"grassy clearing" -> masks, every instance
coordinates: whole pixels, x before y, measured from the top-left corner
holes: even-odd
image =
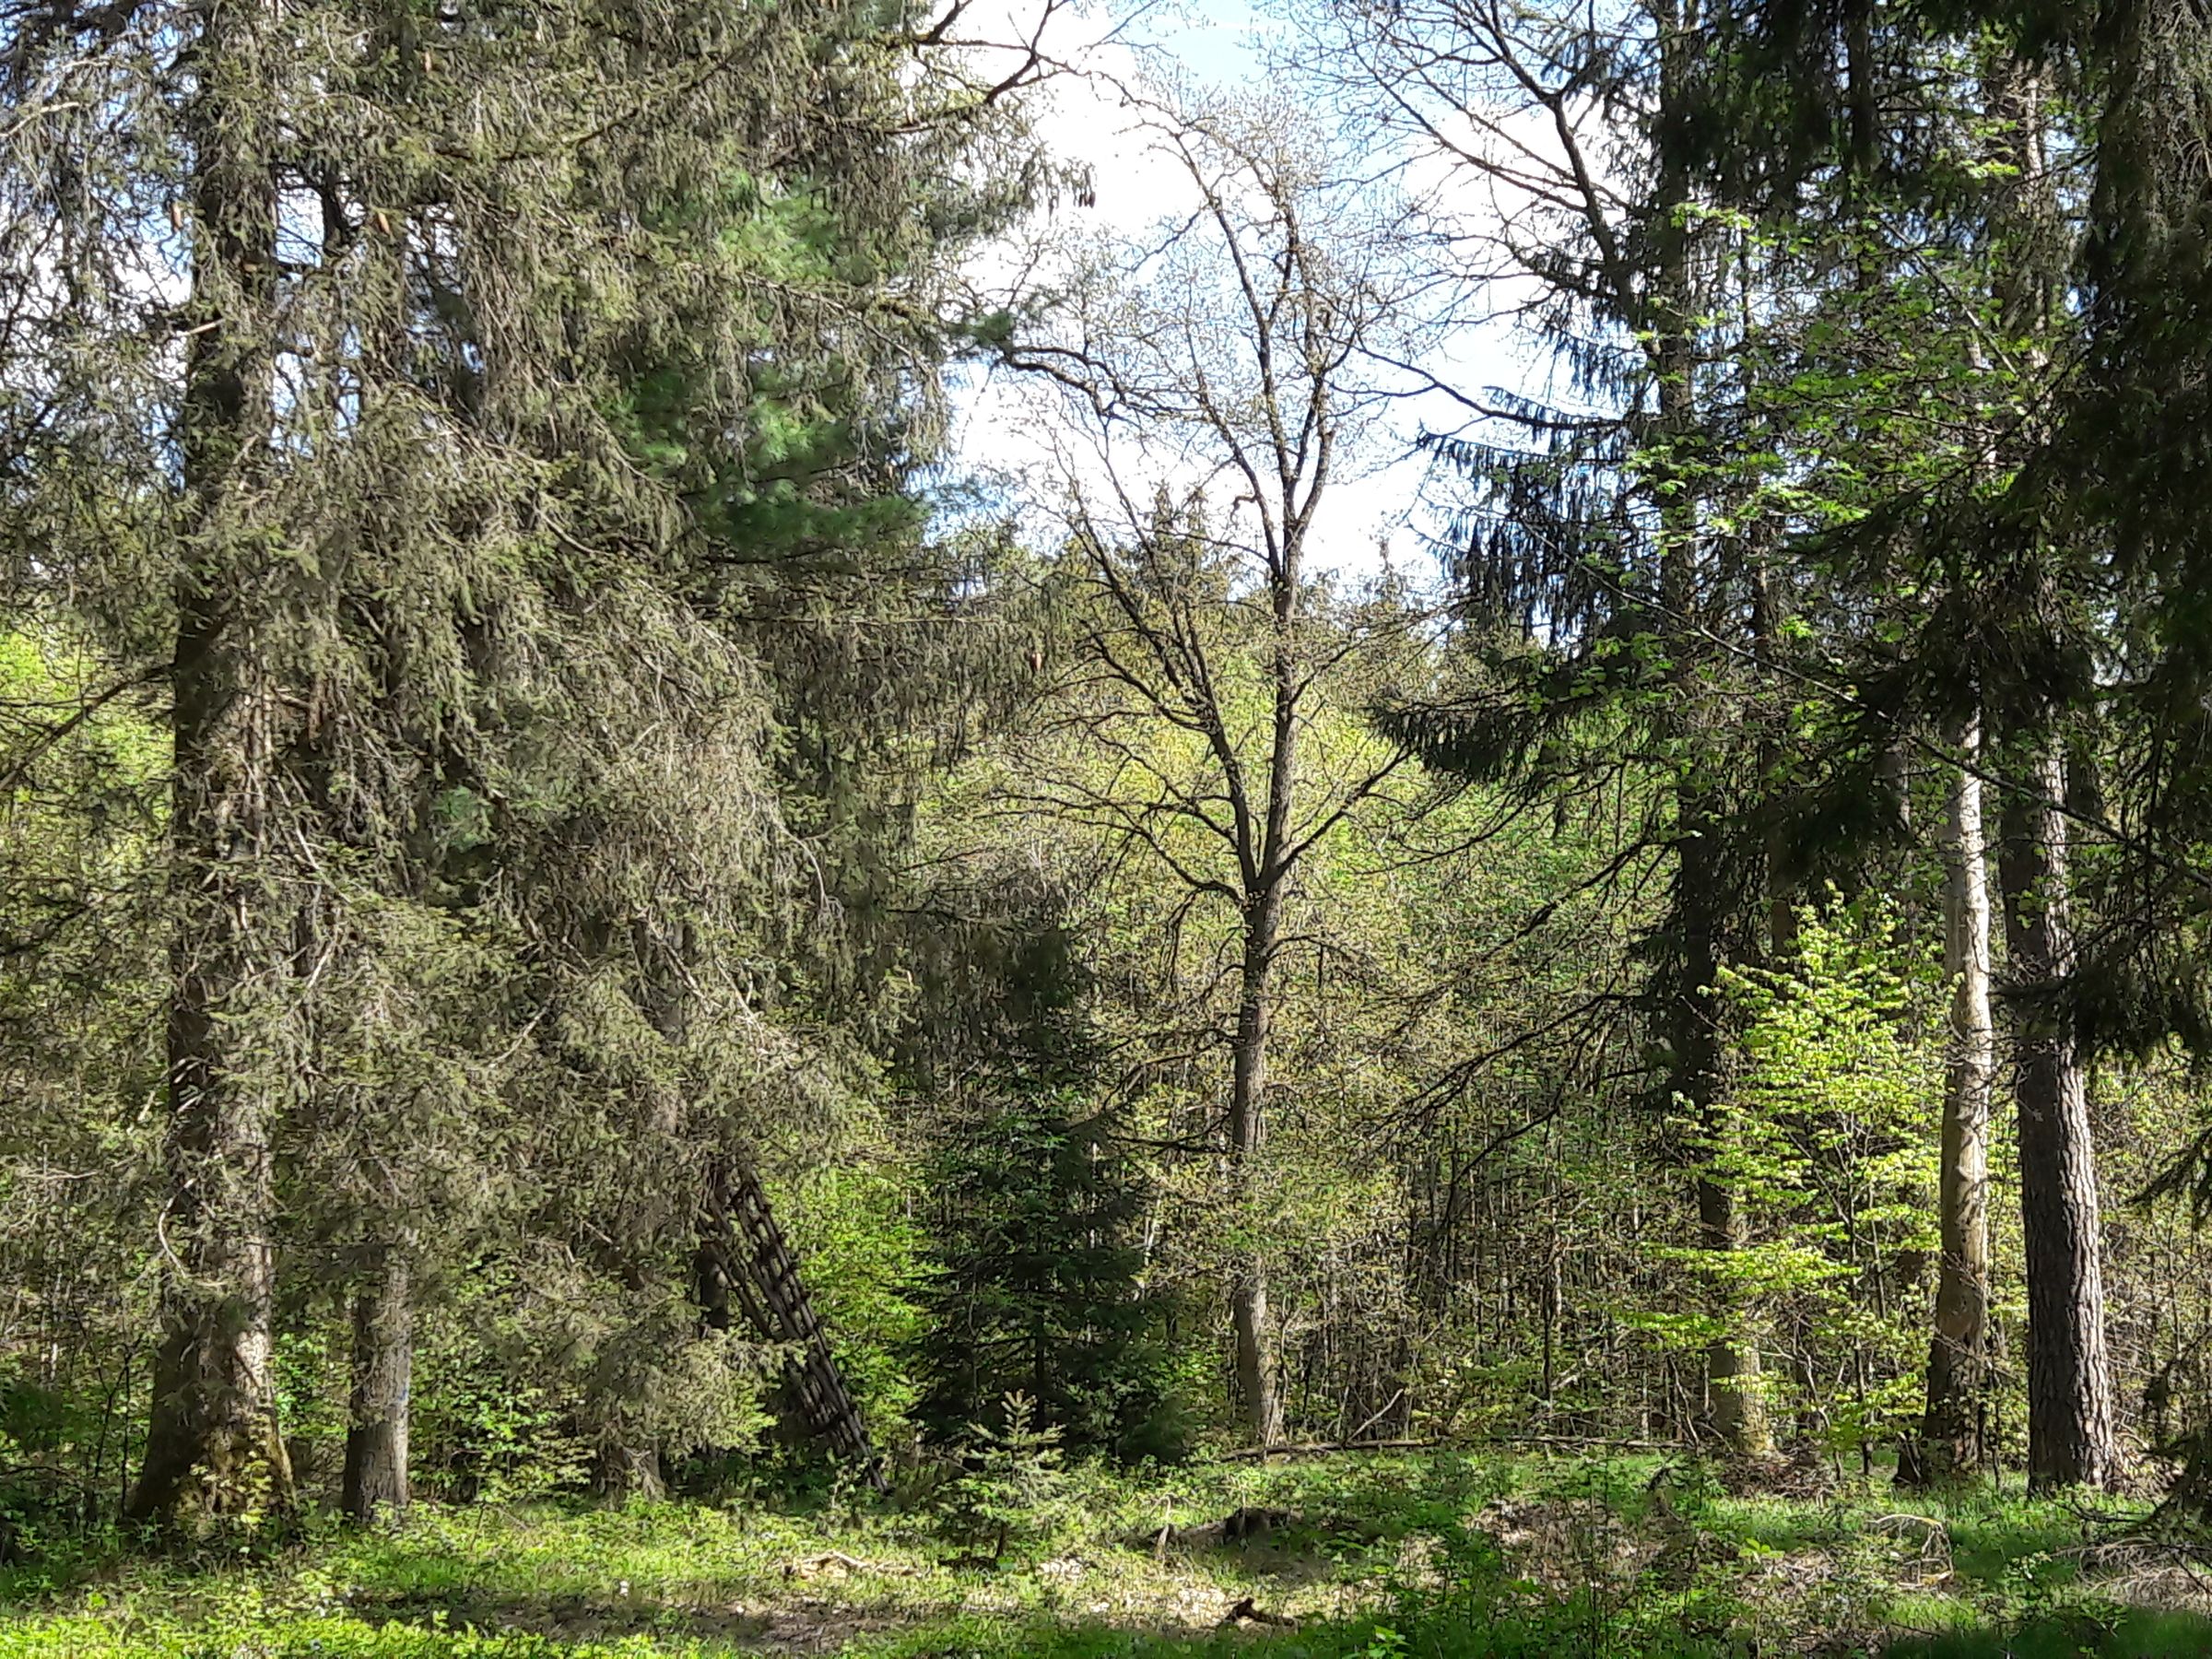
[[[1169,1659],[1253,1652],[1276,1659],[1483,1659],[1557,1653],[1657,1659],[1786,1653],[1905,1655],[2212,1654],[2212,1624],[2186,1611],[2186,1579],[2085,1566],[2082,1547],[2117,1516],[1992,1494],[1940,1504],[1904,1501],[1882,1486],[1800,1500],[1730,1493],[1706,1473],[1646,1457],[1598,1462],[1441,1454],[1192,1469],[1134,1477],[1085,1470],[1067,1476],[993,1568],[929,1508],[873,1510],[830,1499],[806,1508],[756,1502],[596,1511],[549,1506],[421,1512],[396,1533],[310,1535],[265,1559],[90,1561],[0,1582],[0,1656],[46,1659],[704,1659],[733,1653],[848,1654],[857,1659]],[[1161,1529],[1220,1521],[1242,1509],[1256,1536],[1157,1541]]]

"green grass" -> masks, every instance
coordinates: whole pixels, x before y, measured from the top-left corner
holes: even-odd
[[[1900,1659],[2212,1653],[2212,1624],[2156,1606],[2124,1607],[2073,1552],[2097,1520],[2010,1493],[1910,1503],[1882,1484],[1809,1502],[1727,1493],[1705,1473],[1636,1456],[1598,1462],[1444,1453],[1201,1467],[1136,1476],[1077,1470],[994,1570],[929,1506],[744,1503],[599,1510],[554,1504],[457,1511],[423,1507],[403,1530],[362,1535],[325,1527],[263,1555],[90,1559],[0,1578],[0,1659],[712,1659],[736,1653],[851,1654],[855,1659],[1172,1659],[1254,1653],[1269,1659],[1732,1659],[1754,1653],[1893,1653]],[[1215,1520],[1245,1504],[1297,1511],[1302,1518],[1258,1545],[1153,1549],[1159,1526]],[[1245,1599],[1298,1627],[1219,1628],[1224,1613]]]

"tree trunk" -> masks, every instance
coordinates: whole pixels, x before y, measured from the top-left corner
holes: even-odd
[[[2064,762],[2054,736],[2037,733],[2020,790],[2007,803],[2001,873],[2012,977],[2017,989],[2038,999],[2015,1005],[2014,1048],[2029,1314],[2029,1475],[2031,1489],[2109,1485],[2120,1472],[2112,1386],[2106,1348],[2098,1189],[2084,1065],[2065,1013],[2041,1000],[2063,987],[2074,970]]]
[[[594,1462],[592,1484],[594,1496],[618,1504],[635,1499],[655,1502],[666,1498],[667,1489],[658,1448],[653,1446],[612,1442],[601,1446]]]
[[[1257,847],[1247,837],[1241,843],[1244,929],[1238,1012],[1232,1051],[1230,1159],[1235,1201],[1245,1207],[1253,1194],[1253,1170],[1266,1144],[1265,1113],[1275,971],[1284,900],[1291,877],[1302,678],[1297,645],[1304,535],[1320,487],[1318,480],[1303,512],[1286,513],[1278,558],[1270,561],[1272,628],[1270,743],[1265,813]],[[1283,1427],[1269,1309],[1266,1259],[1255,1238],[1242,1250],[1231,1286],[1231,1312],[1238,1390],[1256,1443],[1263,1447],[1281,1439]]]
[[[1797,953],[1799,927],[1795,905],[1797,884],[1785,818],[1777,806],[1783,787],[1784,722],[1779,717],[1762,718],[1756,756],[1759,788],[1767,802],[1771,817],[1764,840],[1767,909],[1768,966],[1779,968]],[[1771,552],[1764,545],[1754,545],[1750,566],[1752,584],[1751,627],[1754,661],[1759,671],[1759,693],[1787,710],[1787,696],[1776,669],[1783,619],[1774,580]]]
[[[1669,1081],[1676,1098],[1692,1110],[1710,1150],[1716,1152],[1727,1132],[1719,1100],[1719,1038],[1712,994],[1719,982],[1718,942],[1724,892],[1712,823],[1702,797],[1688,786],[1679,792],[1676,920],[1681,935],[1683,960],[1669,1022],[1674,1061]],[[1774,1449],[1762,1383],[1762,1361],[1752,1313],[1729,1278],[1729,1263],[1717,1263],[1714,1277],[1723,1306],[1724,1333],[1708,1345],[1706,1370],[1708,1406],[1712,1430],[1731,1451],[1744,1456],[1767,1457]],[[1700,1173],[1696,1189],[1700,1246],[1710,1252],[1733,1256],[1747,1241],[1739,1194],[1710,1173]]]
[[[1662,732],[1677,748],[1675,924],[1680,943],[1680,968],[1665,1019],[1672,1053],[1667,1080],[1672,1098],[1693,1115],[1709,1147],[1716,1148],[1726,1128],[1719,1118],[1719,1036],[1714,1006],[1730,895],[1719,842],[1720,822],[1712,787],[1705,781],[1718,739],[1710,714],[1712,656],[1702,571],[1706,558],[1699,479],[1675,460],[1654,465],[1653,494],[1659,523],[1658,573],[1671,690]],[[1696,392],[1698,289],[1687,210],[1694,191],[1690,181],[1670,159],[1657,182],[1652,287],[1643,296],[1623,287],[1623,313],[1641,323],[1653,338],[1648,349],[1663,444],[1688,456],[1703,443]],[[1724,1304],[1724,1334],[1709,1344],[1706,1359],[1707,1406],[1713,1430],[1734,1453],[1762,1457],[1772,1451],[1754,1323],[1720,1260],[1712,1276]],[[1707,1173],[1700,1173],[1696,1193],[1700,1246],[1719,1256],[1733,1255],[1747,1241],[1739,1194]],[[1661,104],[1677,109],[1688,95],[1690,18],[1678,6],[1661,7]]]
[[[1950,736],[1964,763],[1953,781],[1946,836],[1945,970],[1952,990],[1948,1056],[1942,1113],[1938,1208],[1941,1253],[1926,1378],[1926,1406],[1918,1439],[1908,1442],[1900,1458],[1900,1482],[1923,1486],[1973,1477],[1985,1465],[1989,1376],[1988,1129],[1994,1065],[1994,1041],[1990,1002],[1991,927],[1981,780],[1973,771],[1981,758],[1979,720],[1970,717]]]
[[[343,1512],[355,1521],[367,1522],[380,1514],[403,1512],[409,1503],[408,1447],[414,1316],[407,1264],[395,1248],[382,1246],[353,1299],[352,1377],[342,1492]]]
[[[1673,641],[1675,701],[1669,718],[1683,747],[1685,775],[1677,782],[1677,871],[1673,914],[1681,949],[1679,975],[1666,1017],[1672,1055],[1669,1093],[1693,1114],[1709,1147],[1716,1152],[1727,1130],[1720,1116],[1720,1037],[1714,1002],[1729,897],[1712,796],[1697,773],[1711,761],[1701,749],[1712,740],[1700,709],[1710,691],[1700,681],[1704,645],[1693,630],[1700,602],[1697,572],[1699,524],[1686,492],[1675,492],[1664,509],[1661,587],[1670,619],[1686,629]],[[1748,1456],[1770,1455],[1773,1444],[1761,1385],[1762,1367],[1754,1323],[1721,1261],[1714,1273],[1726,1323],[1725,1333],[1709,1344],[1707,1357],[1708,1407],[1713,1430],[1731,1451]],[[1740,1252],[1747,1239],[1739,1198],[1732,1188],[1705,1172],[1696,1182],[1700,1246],[1722,1256]],[[1659,394],[1663,425],[1672,432],[1694,429],[1688,336],[1674,334],[1659,348]],[[1786,905],[1769,907],[1780,949],[1792,931]]]
[[[177,911],[167,1026],[167,1201],[162,1217],[162,1324],[145,1460],[125,1512],[140,1520],[183,1510],[234,1516],[289,1507],[293,1483],[278,1425],[272,1367],[273,1264],[271,1133],[283,1060],[271,1035],[283,1009],[288,930],[278,924],[267,811],[276,794],[278,703],[253,633],[252,588],[263,579],[250,512],[270,418],[267,310],[275,265],[276,210],[270,166],[253,142],[271,113],[253,107],[265,20],[258,6],[211,6],[194,52],[202,69],[185,118],[194,157],[194,316],[178,435],[183,488],[194,528],[175,588],[171,856]]]
[[[1680,975],[1667,1016],[1673,1060],[1668,1082],[1674,1098],[1690,1110],[1711,1151],[1717,1152],[1727,1133],[1720,1099],[1720,1035],[1714,1006],[1728,894],[1711,800],[1693,776],[1677,786],[1677,862],[1675,917],[1682,950]],[[1723,1304],[1724,1330],[1707,1349],[1708,1407],[1713,1430],[1731,1451],[1752,1458],[1770,1455],[1774,1446],[1762,1386],[1763,1369],[1754,1316],[1730,1278],[1731,1265],[1716,1262],[1714,1278]],[[1724,1257],[1742,1251],[1748,1236],[1739,1194],[1707,1171],[1698,1178],[1696,1194],[1701,1248]],[[1671,610],[1686,618],[1695,599],[1690,573],[1691,546],[1672,543],[1666,555]],[[1677,718],[1690,743],[1698,742],[1697,701],[1702,694],[1693,665],[1682,676]],[[1694,647],[1685,641],[1675,647],[1687,663]],[[1786,906],[1770,906],[1770,920],[1787,914]],[[1700,757],[1683,762],[1693,769],[1706,764]]]
[[[1239,1012],[1232,1053],[1233,1066],[1229,1139],[1232,1188],[1238,1202],[1251,1196],[1253,1166],[1264,1148],[1265,1131],[1264,1110],[1272,1007],[1270,998],[1277,912],[1276,895],[1267,891],[1249,909]],[[1264,1447],[1282,1438],[1282,1419],[1277,1390],[1265,1262],[1261,1252],[1254,1246],[1241,1251],[1230,1289],[1237,1388],[1255,1443]]]
[[[1763,1366],[1759,1345],[1739,1310],[1735,1312],[1732,1329],[1708,1345],[1706,1368],[1712,1430],[1731,1451],[1747,1457],[1765,1457],[1774,1450],[1763,1390]],[[1700,1237],[1704,1249],[1738,1252],[1746,1240],[1735,1195],[1719,1183],[1708,1180],[1699,1182]]]

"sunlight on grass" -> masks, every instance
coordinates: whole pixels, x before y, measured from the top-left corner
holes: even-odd
[[[994,1567],[956,1547],[926,1508],[773,1505],[423,1509],[398,1531],[312,1534],[268,1559],[116,1559],[62,1589],[18,1593],[0,1635],[3,1659],[709,1659],[738,1653],[847,1654],[855,1659],[1161,1659],[1260,1650],[1275,1659],[1526,1659],[1550,1653],[1677,1659],[1793,1651],[1946,1656],[2212,1653],[2212,1624],[2102,1602],[2065,1551],[2083,1538],[2083,1512],[2008,1494],[1910,1503],[1885,1483],[1808,1500],[1737,1495],[1702,1468],[1659,1459],[1515,1459],[1442,1453],[1429,1457],[1340,1458],[1123,1475],[1078,1468],[1063,1520]],[[1239,1542],[1158,1540],[1160,1529],[1217,1522],[1241,1510],[1266,1514],[1263,1535]]]

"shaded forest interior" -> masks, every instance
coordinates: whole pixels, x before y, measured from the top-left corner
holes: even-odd
[[[2196,0],[1281,1],[1253,14],[1247,90],[1151,51],[1103,10],[735,0],[0,0],[0,1585],[34,1652],[540,1655],[596,1651],[1179,1653],[1259,1641],[1313,1654],[1854,1652],[1989,1640],[2194,1652],[2212,1601],[2212,22]],[[487,1565],[499,1552],[606,1568],[557,1607]]]

